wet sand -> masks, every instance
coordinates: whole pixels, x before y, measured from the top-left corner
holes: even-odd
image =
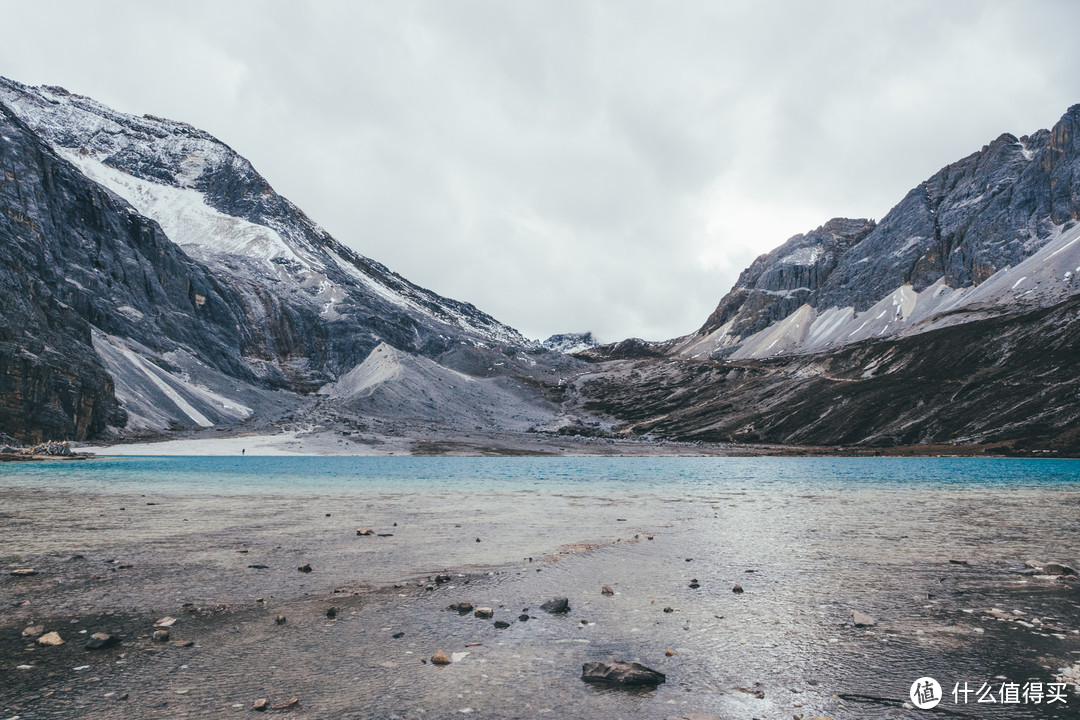
[[[156,492],[142,485],[119,493],[8,487],[0,494],[5,538],[0,589],[0,717],[34,718],[241,717],[258,697],[298,706],[269,713],[316,718],[530,718],[534,717],[663,718],[695,712],[730,718],[913,718],[927,715],[901,706],[915,677],[934,675],[949,694],[955,682],[1053,681],[1060,668],[1080,664],[1080,594],[1074,581],[1023,574],[1028,558],[1077,565],[1080,493],[1063,488],[916,490],[861,487],[838,493],[776,486],[755,490],[605,492],[357,490],[303,494]],[[580,681],[582,662],[620,658],[639,661],[668,675],[656,691],[603,690]],[[944,704],[939,708],[967,717],[1080,717],[1080,696],[1070,691],[1067,704],[997,706]],[[66,644],[43,648],[20,633],[34,623],[60,633]],[[456,601],[491,606],[495,617],[488,621],[444,609]],[[117,648],[88,652],[83,643],[95,631],[124,637]],[[191,647],[152,641],[153,622],[171,615],[171,641],[192,642]],[[572,611],[550,616],[538,607],[552,596],[567,596]],[[874,616],[874,627],[854,627],[852,609]],[[444,668],[425,662],[439,649],[456,660]],[[35,577],[11,577],[14,567],[34,567]],[[372,528],[377,535],[357,537],[356,528]]]

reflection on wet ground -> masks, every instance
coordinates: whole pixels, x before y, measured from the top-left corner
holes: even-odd
[[[1080,598],[1076,581],[1025,573],[1028,559],[1078,566],[1080,485],[959,483],[910,486],[894,483],[771,482],[756,487],[742,464],[738,482],[702,484],[679,482],[507,485],[505,476],[460,487],[412,484],[211,493],[145,482],[90,490],[10,479],[2,493],[3,567],[34,567],[37,576],[0,578],[0,717],[34,718],[221,717],[248,711],[254,699],[301,700],[290,715],[325,718],[558,717],[661,718],[699,712],[726,718],[916,718],[926,713],[904,706],[912,680],[932,675],[947,695],[935,713],[976,718],[1080,718],[1080,696],[1069,685],[1066,703],[977,704],[976,691],[984,684],[1054,682],[1061,669],[1080,664]],[[668,675],[655,692],[601,690],[580,680],[582,662],[617,659],[636,660]],[[43,648],[20,634],[34,623],[59,632],[66,644]],[[82,649],[86,636],[119,630],[123,645],[96,653]],[[157,644],[149,637],[155,618],[175,616],[171,639],[195,645]],[[456,601],[494,608],[492,620],[445,610]],[[556,617],[539,610],[542,601],[566,595],[572,611]],[[426,661],[439,649],[455,660],[443,668]],[[852,610],[873,616],[874,626],[854,627]],[[972,694],[954,703],[953,688],[966,682]]]

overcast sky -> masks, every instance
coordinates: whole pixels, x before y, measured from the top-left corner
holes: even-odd
[[[556,332],[593,330],[605,342],[635,336],[659,341],[697,329],[752,258],[835,216],[880,218],[918,182],[1006,131],[1019,135],[1052,125],[1080,96],[1080,46],[1069,34],[1080,25],[1080,2],[870,2],[572,1],[457,0],[353,2],[0,2],[5,31],[0,48],[0,74],[25,83],[61,85],[127,112],[171,117],[204,128],[248,158],[273,186],[344,243],[430,289],[466,301],[537,339]]]

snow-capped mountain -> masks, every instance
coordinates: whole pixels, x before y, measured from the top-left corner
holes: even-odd
[[[472,305],[431,293],[342,245],[271,187],[244,158],[210,135],[181,122],[122,114],[95,101],[54,87],[29,87],[0,77],[0,205],[1,289],[15,300],[4,314],[0,361],[7,370],[0,393],[6,411],[0,432],[55,437],[86,437],[111,426],[144,432],[235,423],[284,401],[265,394],[277,390],[309,394],[360,364],[381,344],[446,364],[457,371],[497,374],[537,365],[525,352],[539,347]]]
[[[555,352],[566,354],[571,354],[580,352],[599,346],[591,331],[582,333],[564,333],[552,335],[542,343],[544,347]]]
[[[972,155],[949,165],[908,193],[880,222],[837,218],[806,234],[796,236],[751,264],[698,332],[673,344],[681,355],[756,358],[827,350],[868,339],[904,336],[999,313],[1050,306],[1080,291],[1080,226],[1080,105],[1070,108],[1053,128],[1022,137],[1004,134]]]

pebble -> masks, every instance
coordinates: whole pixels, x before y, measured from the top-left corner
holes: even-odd
[[[443,651],[439,650],[432,656],[431,660],[432,664],[441,665],[447,665],[451,663],[450,659]]]
[[[493,617],[493,609],[489,607],[477,607],[473,615],[478,618],[487,619]]]
[[[751,695],[758,699],[764,699],[765,695],[764,691],[760,690],[755,690],[740,686],[733,688],[733,690]]]
[[[85,649],[92,650],[103,649],[120,644],[120,639],[105,633],[94,633],[85,645]]]
[[[22,632],[22,637],[36,637],[40,635],[44,632],[44,625],[36,625],[25,628]]]
[[[269,701],[265,698],[255,699],[250,709],[261,712],[267,710],[269,706]]]
[[[326,610],[325,614],[328,619],[335,619],[339,611],[339,608],[335,606],[330,608]]]
[[[494,627],[500,629],[505,629],[510,627],[510,623],[500,620],[494,622]]]
[[[866,614],[856,610],[852,610],[851,613],[852,620],[855,627],[871,627],[876,625],[876,622],[874,618]]]
[[[689,584],[689,588],[693,589],[697,589],[700,588],[700,584],[698,582],[696,578],[691,580]]]
[[[737,584],[732,588],[732,593],[740,594],[744,592],[744,591],[741,585]]]
[[[465,602],[455,603],[448,606],[447,610],[454,611],[458,612],[462,614],[466,614],[473,611],[474,607],[471,603]]]
[[[542,604],[540,609],[551,614],[559,614],[568,612],[570,609],[568,602],[568,598],[564,597],[555,597]]]
[[[522,622],[525,622],[529,620],[529,615],[522,613],[524,614],[522,614],[518,616],[518,620]]]
[[[294,697],[276,705],[271,706],[270,710],[284,710],[292,708],[298,705],[300,701],[297,697]]]
[[[357,536],[367,536],[374,535],[374,530],[366,528],[359,528],[355,531]]]
[[[14,569],[9,572],[13,576],[32,576],[38,574],[36,569],[30,568],[24,568],[20,569]]]
[[[287,621],[285,616],[283,615],[278,615],[275,620],[275,624],[281,625],[285,624]]]
[[[601,594],[606,596],[610,596],[614,595],[614,592],[610,586],[604,585],[601,590]]]
[[[669,606],[663,609],[664,614],[665,613],[673,613],[674,609]]]
[[[154,627],[170,627],[176,623],[176,619],[172,617],[165,617],[160,619],[154,623]]]
[[[160,629],[154,631],[152,635],[152,640],[155,642],[159,642],[163,643],[168,641],[170,636],[169,630],[165,629]]]
[[[37,638],[37,644],[45,646],[57,646],[64,643],[58,632],[52,631],[53,632],[46,633]]]
[[[1042,567],[1042,572],[1047,575],[1064,576],[1077,576],[1077,571],[1069,566],[1057,563],[1048,563]]]
[[[304,565],[300,566],[299,565],[298,570],[303,573],[308,573],[312,572],[312,569],[309,563]]]

